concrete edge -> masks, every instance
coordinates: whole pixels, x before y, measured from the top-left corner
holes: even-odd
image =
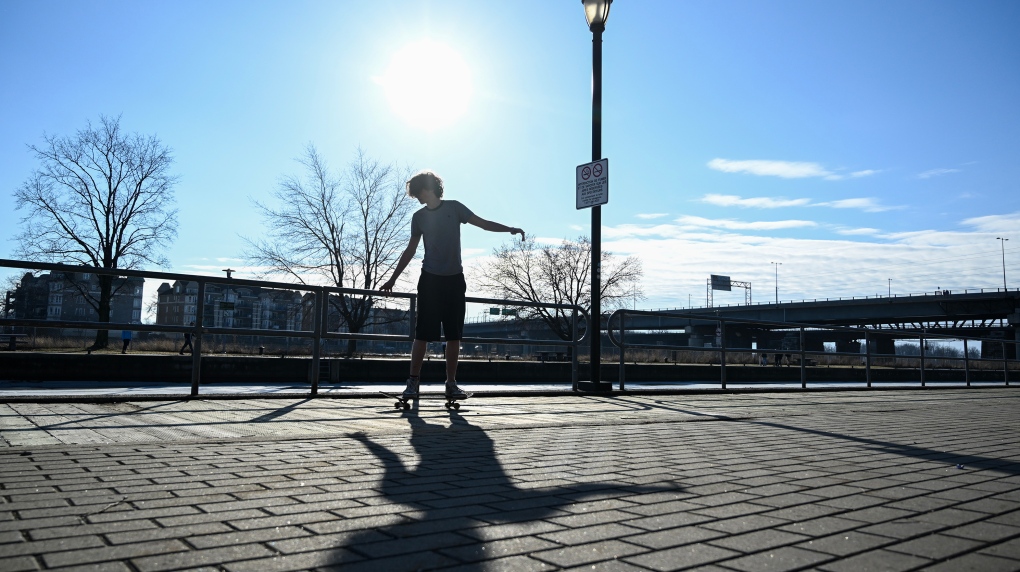
[[[820,393],[886,391],[935,391],[957,389],[968,390],[1011,389],[1020,387],[1015,384],[986,384],[966,386],[951,382],[930,382],[925,386],[886,386],[874,385],[870,387],[764,387],[760,388],[748,387],[728,389],[717,388],[697,389],[670,388],[656,389],[621,390],[615,389],[609,392],[582,392],[570,390],[531,390],[473,391],[473,398],[524,397],[613,397],[633,395],[698,395],[792,393]],[[103,395],[42,395],[0,396],[0,403],[111,403],[161,401],[277,399],[361,399],[387,397],[380,391],[353,391],[340,393],[283,392],[279,393],[216,393],[193,396],[185,394]]]

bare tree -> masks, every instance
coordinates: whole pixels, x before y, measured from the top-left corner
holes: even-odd
[[[371,160],[360,148],[343,172],[333,172],[313,146],[309,144],[299,161],[305,170],[302,177],[285,177],[272,195],[278,205],[271,206],[255,201],[267,228],[267,237],[256,240],[245,238],[248,246],[245,256],[249,262],[264,269],[262,276],[284,276],[302,283],[373,290],[391,274],[409,238],[408,222],[413,204],[405,198],[403,183],[409,170]],[[344,326],[351,332],[360,332],[367,326],[391,321],[371,311],[377,299],[370,295],[330,296],[329,301],[343,323],[327,325],[332,329]],[[348,353],[353,354],[356,348],[356,340],[349,340]]]
[[[170,150],[157,137],[123,133],[119,118],[101,116],[99,126],[89,125],[72,136],[44,136],[44,146],[30,146],[41,165],[15,193],[17,209],[28,210],[21,222],[24,230],[17,236],[18,255],[26,259],[79,264],[107,269],[133,269],[147,263],[165,266],[169,263],[160,253],[177,235],[177,215],[173,191],[178,178],[170,173],[173,158]],[[90,290],[86,284],[79,285],[79,293],[97,311],[99,322],[109,322],[115,275],[99,275],[99,293]],[[98,330],[92,350],[107,347],[108,331]]]
[[[562,304],[574,304],[590,310],[591,304],[591,258],[592,246],[588,237],[582,236],[574,241],[565,240],[559,245],[538,246],[532,237],[522,241],[511,241],[494,250],[492,259],[479,272],[478,280],[481,288],[492,296],[499,298]],[[602,254],[601,307],[610,310],[622,306],[631,299],[641,299],[640,281],[642,274],[640,259],[632,256],[620,260],[605,250]],[[571,336],[570,313],[562,309],[519,307],[516,315],[525,318],[541,318],[561,339],[568,340]]]

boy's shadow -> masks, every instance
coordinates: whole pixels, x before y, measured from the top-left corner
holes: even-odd
[[[498,461],[492,438],[451,409],[451,426],[429,424],[410,409],[402,414],[411,424],[410,444],[419,460],[416,467],[408,468],[398,454],[362,433],[354,435],[383,465],[384,473],[377,486],[384,502],[408,505],[407,517],[390,515],[389,525],[357,532],[343,539],[343,544],[322,567],[340,567],[344,570],[424,570],[460,564],[458,570],[484,570],[487,559],[558,546],[528,536],[562,528],[541,519],[571,514],[560,509],[580,501],[636,494],[683,491],[679,486],[644,486],[615,483],[583,483],[527,489],[517,487]]]

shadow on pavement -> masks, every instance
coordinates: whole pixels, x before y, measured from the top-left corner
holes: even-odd
[[[737,420],[757,425],[810,434],[835,439],[850,441],[866,445],[873,450],[935,462],[943,462],[951,466],[961,465],[966,468],[991,470],[1013,475],[1020,475],[1020,463],[1005,459],[956,453],[949,451],[943,451],[879,440],[840,434],[822,430],[799,427],[773,422]]]
[[[401,522],[355,533],[347,538],[325,566],[345,570],[423,570],[460,564],[457,570],[485,570],[485,560],[560,546],[529,536],[560,528],[541,519],[570,514],[560,509],[580,501],[628,495],[683,491],[680,486],[642,486],[613,483],[584,483],[529,489],[518,488],[498,460],[493,441],[485,432],[451,410],[451,426],[429,424],[412,410],[402,413],[411,426],[410,444],[419,460],[416,467],[408,467],[397,453],[363,434],[353,435],[384,465],[384,474],[377,485],[387,502],[405,504],[409,509]]]

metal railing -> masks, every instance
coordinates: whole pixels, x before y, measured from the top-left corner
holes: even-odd
[[[71,273],[87,273],[120,277],[132,277],[162,280],[193,282],[198,284],[194,326],[179,326],[163,324],[126,323],[73,320],[49,320],[14,318],[0,318],[0,326],[47,328],[74,328],[94,330],[128,330],[142,332],[188,333],[192,335],[191,396],[198,396],[201,382],[202,335],[226,334],[309,339],[313,342],[308,379],[312,396],[318,393],[320,354],[322,342],[329,339],[404,342],[413,342],[416,317],[417,294],[324,286],[151,271],[101,268],[4,259],[0,259],[0,268],[6,268]],[[243,286],[306,292],[314,296],[311,330],[290,330],[208,326],[204,324],[207,284],[220,284],[235,287]],[[408,333],[403,335],[370,333],[328,332],[325,327],[329,311],[328,304],[323,302],[331,295],[357,295],[408,300]],[[576,389],[578,380],[578,348],[587,338],[590,328],[586,328],[582,335],[578,336],[580,322],[590,323],[588,311],[576,305],[471,297],[467,297],[466,302],[522,307],[542,307],[570,311],[572,336],[570,340],[555,339],[543,340],[503,338],[463,337],[462,342],[514,345],[532,345],[539,341],[542,345],[571,347],[571,386]]]
[[[915,358],[919,361],[920,385],[926,387],[926,362],[932,357],[926,356],[926,342],[931,340],[963,341],[964,348],[962,357],[938,356],[940,360],[962,361],[964,366],[964,382],[971,387],[972,379],[971,362],[1001,362],[1003,379],[1006,386],[1010,386],[1010,362],[1016,363],[1017,359],[1010,360],[1007,348],[1011,344],[1016,352],[1020,343],[1014,340],[994,339],[932,333],[920,331],[898,330],[894,333],[863,328],[714,317],[705,314],[621,309],[612,313],[607,322],[607,334],[609,339],[619,350],[619,389],[625,389],[626,349],[677,350],[714,353],[719,355],[721,389],[727,389],[727,353],[779,353],[799,356],[800,379],[801,387],[807,389],[807,365],[809,356],[848,356],[864,360],[866,385],[870,388],[873,384],[872,366],[875,358]],[[626,342],[626,316],[649,316],[681,321],[717,323],[718,346],[708,347],[630,343]],[[740,347],[727,347],[726,332],[728,324],[737,324],[798,333],[797,349],[780,350]],[[805,332],[816,330],[856,334],[863,340],[864,352],[833,352],[805,349]],[[894,339],[917,339],[919,343],[919,356],[872,354],[872,343],[878,336]],[[967,343],[977,341],[1001,346],[1002,358],[971,357]],[[681,329],[680,324],[673,328],[659,324],[656,329],[661,330]]]

